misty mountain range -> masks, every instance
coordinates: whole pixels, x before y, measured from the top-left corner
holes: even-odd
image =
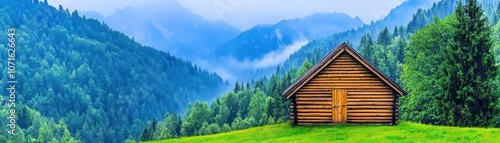
[[[290,55],[298,51],[307,44],[315,40],[341,32],[366,26],[377,27],[402,25],[408,23],[417,9],[430,7],[435,0],[430,1],[418,0],[408,0],[395,8],[382,20],[365,25],[357,16],[353,18],[343,13],[316,13],[307,17],[283,20],[275,24],[267,24],[257,25],[250,29],[242,31],[222,21],[212,21],[195,14],[176,1],[151,1],[135,7],[127,7],[117,10],[112,14],[106,17],[96,12],[79,12],[84,15],[104,22],[113,29],[120,31],[142,44],[151,46],[192,62],[201,68],[218,73],[223,79],[232,81],[237,80],[249,81],[254,78],[269,74],[274,70],[276,65],[282,64],[287,61]],[[369,33],[378,32],[374,30]],[[355,44],[359,43],[350,41]]]

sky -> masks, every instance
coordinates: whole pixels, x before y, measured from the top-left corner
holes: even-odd
[[[193,12],[209,20],[216,21],[221,20],[242,30],[245,30],[259,24],[273,24],[285,19],[291,19],[299,17],[304,17],[316,13],[332,13],[334,12],[345,13],[352,17],[359,17],[365,23],[378,20],[386,16],[391,10],[406,0],[307,0],[219,0],[179,0],[179,3]],[[61,5],[71,11],[75,10],[82,11],[95,11],[106,16],[110,15],[117,9],[129,6],[133,7],[147,1],[145,0],[48,0],[49,4],[57,7]]]

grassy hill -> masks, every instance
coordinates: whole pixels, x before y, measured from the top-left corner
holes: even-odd
[[[288,124],[281,124],[258,127],[242,130],[212,135],[190,137],[149,142],[152,143],[205,142],[212,142],[216,143],[225,142],[286,142],[286,143],[293,142],[399,142],[403,141],[414,142],[500,142],[500,128],[493,128],[489,129],[483,128],[464,128],[454,127],[434,126],[408,122],[402,122],[395,126],[365,125],[348,125],[326,126],[301,126],[293,127]]]

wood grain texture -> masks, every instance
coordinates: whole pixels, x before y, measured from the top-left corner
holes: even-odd
[[[309,82],[305,83],[296,93],[297,113],[297,121],[299,125],[303,123],[328,123],[328,119],[330,123],[392,123],[394,97],[395,92],[390,86],[358,61],[348,54],[342,53],[334,60],[315,76],[310,78]],[[291,110],[293,113],[293,106],[290,105]],[[396,115],[399,110],[395,109]],[[396,99],[396,108],[397,106],[397,97]]]

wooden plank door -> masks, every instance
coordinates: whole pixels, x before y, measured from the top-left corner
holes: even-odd
[[[347,115],[347,91],[345,90],[332,90],[332,123],[346,123]]]

